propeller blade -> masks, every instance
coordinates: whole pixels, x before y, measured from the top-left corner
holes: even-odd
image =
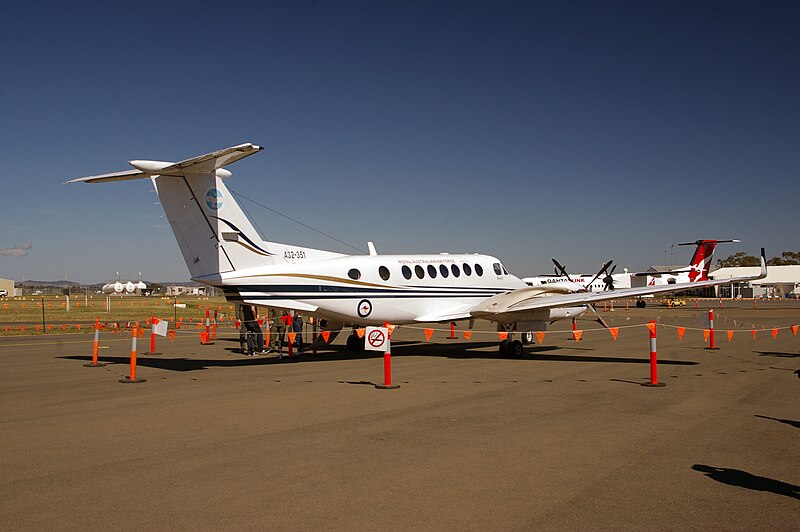
[[[589,306],[590,310],[594,313],[597,319],[594,321],[596,321],[603,327],[607,329],[609,329],[609,327],[605,321],[601,318],[596,309],[594,304],[590,304]]]
[[[573,282],[571,278],[564,267],[555,259],[551,259],[554,264],[556,268],[558,273],[567,277],[567,279],[571,282]]]
[[[592,279],[585,287],[588,291],[594,282],[594,281],[601,276],[613,262],[614,261],[608,261],[608,262],[604,264],[598,272]]]

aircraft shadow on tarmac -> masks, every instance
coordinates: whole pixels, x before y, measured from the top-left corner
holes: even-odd
[[[701,464],[694,464],[691,469],[702,472],[706,476],[718,482],[738,487],[759,491],[766,491],[800,500],[800,486],[795,485],[772,479],[751,474],[745,471],[735,469],[715,467]]]
[[[754,351],[760,356],[768,356],[780,358],[795,358],[800,357],[800,353],[774,352],[776,351]]]
[[[281,364],[304,362],[374,359],[383,357],[383,353],[375,351],[351,352],[343,345],[324,345],[319,348],[318,354],[312,355],[308,346],[301,356],[278,358],[274,353],[263,356],[250,357],[239,355],[239,348],[225,347],[224,350],[237,357],[226,360],[182,357],[178,358],[171,358],[167,355],[154,356],[138,355],[137,365],[147,367],[181,372],[196,371],[216,367],[236,367]],[[451,344],[428,343],[413,341],[398,341],[392,344],[392,355],[397,356],[415,356],[444,357],[454,359],[499,359],[496,342],[455,343]],[[547,353],[567,349],[571,351],[577,350],[594,351],[594,349],[584,348],[534,345],[527,347],[523,356],[519,359],[509,359],[509,362],[533,362],[537,361],[595,363],[649,364],[649,358],[629,358],[597,355],[551,354]],[[99,361],[114,364],[129,364],[129,356],[106,356],[100,356]],[[695,365],[699,362],[676,360],[661,360],[658,364],[667,365]],[[75,355],[58,357],[63,359],[87,361],[92,357]]]
[[[800,428],[800,421],[784,419],[769,417],[770,416],[755,415],[755,417],[779,422],[796,428]]]

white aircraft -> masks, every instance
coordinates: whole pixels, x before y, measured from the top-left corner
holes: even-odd
[[[340,330],[343,325],[402,324],[467,320],[486,319],[497,323],[498,329],[509,332],[509,338],[500,344],[501,355],[522,356],[522,342],[513,338],[513,331],[544,331],[548,322],[575,317],[593,309],[592,305],[604,300],[685,289],[681,284],[626,289],[596,293],[570,291],[560,287],[529,287],[519,278],[508,273],[497,258],[480,254],[445,254],[379,255],[371,244],[369,255],[349,255],[262,240],[223,182],[231,173],[223,167],[263,149],[258,146],[246,143],[175,163],[145,160],[130,160],[131,170],[74,179],[67,183],[82,182],[92,183],[147,178],[152,180],[193,280],[222,289],[228,301],[304,311],[331,321],[331,329]],[[762,266],[759,276],[699,282],[691,286],[704,286],[756,279],[767,275],[762,249]],[[352,333],[347,343],[350,349],[363,348],[363,342]]]
[[[557,274],[521,278],[529,286],[554,285],[562,285],[575,291],[586,290],[593,292],[599,292],[624,288],[647,286],[656,286],[681,283],[692,283],[708,280],[708,273],[716,246],[720,243],[741,242],[737,240],[720,240],[703,239],[692,242],[677,244],[681,246],[696,245],[696,248],[688,265],[678,270],[673,270],[658,272],[629,273],[626,268],[622,274],[613,274],[615,267],[609,272],[610,262],[604,265],[596,275],[568,274],[562,265],[552,258]],[[640,298],[636,305],[642,308],[646,305]]]

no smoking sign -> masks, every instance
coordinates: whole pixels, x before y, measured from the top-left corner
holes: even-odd
[[[388,329],[384,327],[373,327],[371,326],[366,328],[365,335],[365,349],[375,351],[390,352],[390,342],[388,336]]]

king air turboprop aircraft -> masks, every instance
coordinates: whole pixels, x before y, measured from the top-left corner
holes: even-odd
[[[151,178],[193,280],[222,289],[228,301],[295,310],[314,314],[329,321],[334,331],[345,325],[354,326],[471,320],[484,319],[497,323],[499,329],[510,333],[500,346],[501,354],[521,357],[523,342],[512,338],[515,331],[544,331],[548,322],[579,316],[603,300],[679,290],[686,287],[680,284],[624,289],[607,292],[574,291],[562,287],[528,286],[519,278],[508,273],[497,258],[480,254],[442,254],[378,255],[370,244],[370,255],[348,255],[262,240],[223,182],[232,174],[223,167],[263,149],[249,142],[175,163],[146,160],[130,160],[131,170],[74,179],[67,183],[82,182],[92,183]],[[694,287],[758,279],[767,275],[762,249],[761,273],[757,276],[693,283]],[[358,336],[351,334],[347,344],[352,350],[359,347]]]

